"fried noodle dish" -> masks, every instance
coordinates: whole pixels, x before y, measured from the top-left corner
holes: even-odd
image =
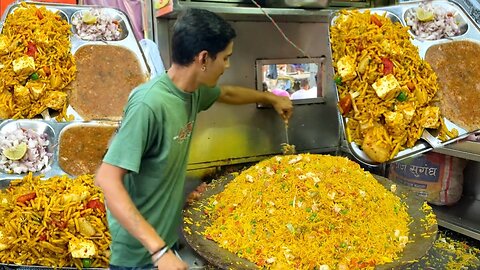
[[[51,109],[58,112],[57,120],[68,120],[66,113],[68,104],[67,93],[67,88],[70,82],[75,79],[76,69],[75,62],[71,52],[71,25],[58,14],[44,8],[22,2],[19,7],[7,16],[0,37],[0,119],[12,118],[16,119],[27,118],[33,118],[47,109]]]
[[[0,226],[0,262],[31,266],[38,265],[49,267],[75,267],[79,269],[83,267],[108,267],[109,249],[111,238],[108,230],[103,195],[98,187],[93,185],[93,175],[83,175],[71,180],[68,176],[55,176],[42,181],[39,176],[34,176],[30,173],[22,179],[12,181],[7,189],[0,191],[0,218],[2,222]]]
[[[412,219],[407,212],[407,206],[400,198],[380,184],[371,174],[363,170],[358,164],[343,157],[309,154],[278,156],[262,161],[246,170],[226,185],[223,191],[209,198],[202,210],[207,214],[211,224],[205,228],[204,234],[206,238],[217,242],[219,246],[256,264],[259,268],[278,269],[372,269],[376,266],[397,260],[409,240],[409,224]]]
[[[364,12],[341,10],[330,28],[330,34],[335,80],[339,96],[338,108],[346,120],[346,132],[347,140],[361,146],[362,150],[373,160],[377,162],[384,162],[393,158],[402,150],[413,147],[425,129],[439,129],[439,138],[444,140],[450,137],[458,136],[458,131],[447,129],[440,114],[440,108],[434,105],[436,94],[439,88],[436,75],[429,64],[419,57],[418,48],[413,45],[410,39],[409,28],[402,26],[399,22],[394,23],[384,15],[373,14],[368,11]]]

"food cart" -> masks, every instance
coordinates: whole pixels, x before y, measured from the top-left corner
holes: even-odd
[[[238,84],[262,91],[262,66],[273,64],[312,64],[316,65],[315,82],[318,90],[315,98],[294,101],[295,109],[287,131],[291,142],[300,153],[322,153],[349,157],[375,173],[385,176],[385,164],[371,163],[359,149],[347,142],[344,133],[344,120],[338,112],[338,94],[333,79],[335,75],[329,37],[332,14],[339,6],[346,5],[363,8],[372,7],[369,2],[331,2],[330,8],[306,9],[295,7],[276,8],[274,3],[269,3],[265,9],[279,25],[282,30],[303,52],[289,45],[277,31],[262,11],[248,3],[235,2],[171,1],[166,10],[150,8],[152,14],[150,30],[159,48],[164,63],[167,67],[171,61],[170,50],[170,30],[180,9],[184,7],[206,8],[223,16],[233,25],[238,34],[235,52],[231,58],[231,69],[224,74],[219,83]],[[282,153],[280,146],[285,140],[284,125],[273,109],[258,104],[232,107],[216,103],[210,110],[199,115],[192,143],[188,170],[187,193],[204,179],[234,167],[239,167],[257,162]],[[480,208],[477,176],[480,172],[478,163],[480,159],[475,151],[476,143],[453,143],[433,150],[473,160],[467,169],[464,196],[458,205],[449,208],[435,207],[439,225],[480,240],[480,229],[478,219]],[[67,122],[51,119],[59,116],[58,109],[45,119],[35,121],[34,129],[50,136],[50,142],[54,147],[76,143],[77,132],[67,143],[60,138],[76,127],[84,134],[93,134],[91,128],[100,126],[108,130],[97,131],[98,138],[103,139],[101,143],[106,148],[108,134],[112,134],[120,119],[120,115],[92,115],[91,103],[84,104],[87,97],[78,96],[65,112],[65,117],[71,115]],[[149,67],[137,42],[132,38],[130,24],[124,14],[115,10],[107,11],[115,14],[124,29],[120,41],[88,41],[72,39],[72,53],[88,45],[114,44],[123,42],[133,53],[139,64],[139,73],[145,76],[138,80],[148,80]],[[81,171],[92,173],[92,165],[88,168],[67,168],[61,163],[69,160],[77,164],[75,157],[81,159],[78,152],[70,151],[69,156],[54,155],[48,164],[51,168],[44,173],[47,178],[66,173],[74,175]],[[69,19],[76,12],[87,11],[90,7],[53,5],[52,9],[57,9]],[[186,242],[179,254],[192,264],[194,260],[204,262],[204,258],[190,248]],[[0,124],[7,130],[17,127],[31,127],[31,123],[25,123],[20,120],[4,119]],[[432,150],[432,146],[421,140],[414,150],[405,152],[403,157]],[[3,173],[3,188],[13,179],[23,176],[23,172],[16,175]],[[472,29],[476,27],[466,11],[464,17]],[[295,74],[290,76],[287,81],[307,79]],[[88,98],[100,100],[94,92]],[[53,153],[60,153],[57,148]]]

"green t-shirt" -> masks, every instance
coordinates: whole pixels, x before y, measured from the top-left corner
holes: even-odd
[[[175,243],[181,219],[181,211],[184,201],[184,184],[186,172],[188,153],[192,132],[198,112],[208,109],[218,98],[220,94],[220,89],[201,87],[192,93],[183,92],[176,87],[166,73],[138,87],[130,95],[119,130],[113,139],[103,161],[109,164],[123,168],[129,171],[124,178],[124,184],[135,205],[147,221],[155,228],[157,232],[170,246]],[[112,239],[110,263],[114,265],[131,267],[142,266],[151,263],[150,255],[143,245],[125,230],[112,215],[109,211],[107,216]]]

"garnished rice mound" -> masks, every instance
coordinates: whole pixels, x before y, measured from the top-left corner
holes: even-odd
[[[223,192],[211,197],[206,212],[213,223],[205,229],[205,238],[214,240],[222,247],[263,267],[275,269],[348,269],[371,268],[397,259],[408,241],[409,233],[408,225],[411,219],[407,212],[407,206],[395,195],[380,184],[370,173],[365,171],[356,163],[342,157],[308,154],[277,156],[263,161],[244,171],[228,184]]]

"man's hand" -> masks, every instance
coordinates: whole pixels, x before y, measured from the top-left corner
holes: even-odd
[[[158,270],[186,270],[188,269],[188,265],[179,258],[170,250],[161,257],[157,263],[157,266]]]
[[[285,123],[288,123],[288,121],[292,114],[293,110],[293,106],[291,101],[288,97],[272,95],[272,99],[273,99],[271,103],[274,108],[280,116],[281,116]]]
[[[221,88],[221,93],[218,101],[224,103],[241,105],[239,104],[260,103],[264,103],[271,104],[284,121],[287,124],[289,119],[292,114],[293,106],[291,101],[288,97],[282,96],[277,96],[272,93],[268,92],[262,92],[252,89],[243,87],[222,85]]]

